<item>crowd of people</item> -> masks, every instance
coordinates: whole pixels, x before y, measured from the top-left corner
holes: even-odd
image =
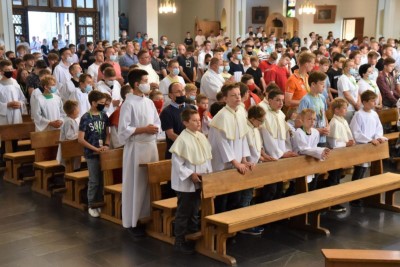
[[[70,44],[59,49],[57,38],[52,40],[52,49],[40,50],[37,45],[18,44],[15,52],[0,46],[0,120],[2,125],[21,123],[23,114],[30,114],[38,132],[60,129],[60,140],[78,140],[83,146],[89,172],[88,195],[88,213],[98,218],[100,210],[97,204],[103,201],[103,181],[98,154],[111,148],[124,147],[123,166],[122,225],[137,237],[144,234],[144,227],[138,223],[139,219],[150,215],[149,189],[145,171],[139,164],[158,161],[157,141],[165,139],[167,146],[165,158],[172,161],[171,183],[165,195],[177,195],[178,201],[175,223],[175,248],[182,253],[193,253],[194,245],[185,241],[185,235],[198,231],[198,213],[202,174],[234,168],[242,175],[250,171],[260,162],[273,161],[305,154],[323,161],[328,159],[331,149],[366,143],[377,145],[386,141],[376,110],[396,107],[400,94],[400,84],[397,73],[400,68],[400,54],[397,49],[398,41],[393,39],[366,37],[362,40],[343,40],[335,38],[330,31],[326,38],[313,32],[302,40],[295,31],[290,39],[286,32],[281,36],[266,33],[261,26],[255,30],[250,26],[246,35],[232,40],[220,29],[218,35],[212,31],[206,37],[200,28],[193,40],[189,31],[181,44],[169,41],[167,35],[160,36],[158,46],[156,40],[139,32],[131,39],[126,30],[122,30],[120,40],[87,42],[82,38],[77,46]],[[215,211],[221,212],[251,205],[253,193],[251,189],[215,198]],[[263,187],[261,197],[264,202],[294,194],[294,185],[292,180],[289,184],[278,183]],[[339,184],[343,169],[330,171],[325,187]],[[367,168],[366,164],[354,167],[353,180],[364,178]],[[307,176],[309,190],[315,190],[318,186],[318,174]],[[263,232],[262,226],[242,231],[246,234],[258,235]],[[330,208],[336,212],[345,212],[345,207],[338,205]],[[352,201],[353,206],[362,206],[362,201]]]

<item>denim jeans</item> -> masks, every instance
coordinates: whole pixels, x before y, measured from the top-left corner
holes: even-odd
[[[239,206],[241,209],[241,207],[245,207],[250,206],[252,198],[253,198],[253,189],[251,188],[252,189],[248,189],[240,191],[241,195]]]
[[[88,190],[87,189],[88,205],[90,209],[92,205],[92,204],[100,202],[104,201],[103,200],[103,175],[101,169],[99,156],[95,158],[86,158],[89,173]]]

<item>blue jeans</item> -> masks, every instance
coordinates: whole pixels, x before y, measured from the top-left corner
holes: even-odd
[[[249,189],[248,189],[240,191],[241,195],[239,206],[241,209],[241,207],[245,207],[250,206],[253,196],[253,188]]]
[[[103,175],[101,169],[99,156],[95,158],[86,158],[89,174],[88,188],[87,193],[88,203],[88,207],[91,208],[94,203],[102,202],[103,200],[103,189],[104,185],[103,180]]]

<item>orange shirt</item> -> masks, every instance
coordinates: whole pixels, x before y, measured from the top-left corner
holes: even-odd
[[[293,94],[292,100],[301,100],[310,90],[308,83],[308,73],[304,78],[300,76],[298,72],[300,71],[296,70],[294,72],[289,78],[286,84],[286,93],[290,93]],[[297,107],[295,106],[290,106],[293,107]]]
[[[251,106],[251,99],[253,99],[255,103],[255,105],[258,105],[261,101],[261,99],[255,94],[250,91],[249,92],[249,97],[245,102],[244,100],[245,109],[248,110]]]

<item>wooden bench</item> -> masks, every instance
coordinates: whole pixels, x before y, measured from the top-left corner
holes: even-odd
[[[19,185],[23,184],[22,177],[18,177],[18,171],[20,167],[24,164],[31,163],[34,161],[34,151],[24,151],[18,152],[13,150],[12,142],[17,140],[30,139],[30,132],[35,132],[35,127],[33,122],[29,122],[27,123],[16,124],[10,125],[0,125],[0,136],[2,141],[4,141],[5,149],[5,153],[3,156],[4,160],[6,160],[6,169],[3,180]]]
[[[66,141],[61,141],[61,156],[64,161],[65,165],[65,175],[64,173],[66,191],[63,197],[62,202],[70,206],[83,210],[86,208],[86,203],[81,199],[81,195],[86,191],[88,179],[89,172],[86,170],[74,171],[74,162],[76,157],[80,157],[84,154],[84,150],[82,145],[76,140],[68,140]]]
[[[56,159],[58,149],[58,145],[60,136],[60,130],[52,130],[54,131],[34,132],[31,133],[31,145],[35,152],[35,160],[34,164],[35,174],[35,178],[32,185],[32,190],[39,193],[49,197],[51,196],[51,191],[48,190],[49,180],[52,176],[57,175],[62,175],[64,172],[64,168]]]
[[[377,111],[377,113],[383,126],[385,127],[385,125],[390,125],[391,127],[389,132],[392,131],[398,132],[397,129],[397,123],[399,118],[398,109],[396,108],[390,108],[388,109],[384,109]]]
[[[142,164],[139,166],[147,168],[149,187],[150,185],[150,198],[152,210],[152,223],[148,225],[147,230],[148,235],[166,242],[173,244],[174,240],[172,228],[172,222],[174,218],[177,206],[177,198],[175,197],[166,199],[162,199],[162,194],[161,185],[171,180],[171,160],[161,160],[161,161]]]
[[[372,162],[371,169],[371,175],[383,173],[382,160],[389,156],[388,143],[375,146],[371,144],[359,145],[353,147],[336,149],[332,151],[328,160],[320,161],[310,157],[303,156],[258,164],[254,170],[244,175],[239,175],[236,170],[230,170],[204,175],[202,182],[202,238],[197,247],[198,252],[231,265],[237,263],[234,258],[226,254],[226,239],[245,229],[284,219],[291,218],[291,223],[299,228],[329,235],[329,230],[320,226],[320,214],[321,210],[340,203],[370,196],[367,201],[371,205],[399,212],[400,208],[394,205],[394,192],[400,188],[400,175],[389,173],[314,191],[308,192],[305,176],[310,174],[321,173],[346,166],[360,164],[366,162]],[[214,205],[214,198],[221,195],[296,178],[296,191],[297,195],[236,210],[215,214]],[[380,196],[385,191],[385,203],[381,203]]]
[[[322,249],[322,253],[325,258],[325,266],[328,267],[396,267],[400,266],[400,251],[376,250],[366,250],[344,249]]]
[[[105,151],[100,154],[101,168],[103,172],[104,186],[104,199],[105,205],[101,212],[100,217],[118,224],[122,224],[122,199],[121,201],[122,193],[122,184],[114,184],[114,175],[113,170],[122,168],[123,158],[123,148],[114,149]]]

